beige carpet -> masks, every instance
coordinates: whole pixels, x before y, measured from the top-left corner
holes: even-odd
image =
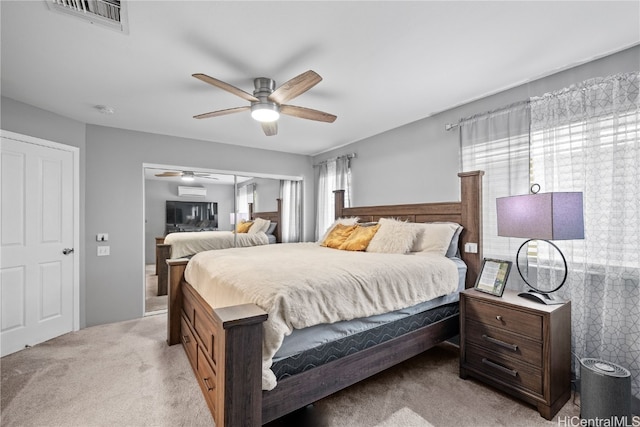
[[[155,313],[167,309],[168,299],[167,295],[161,296],[157,296],[157,285],[158,277],[155,273],[155,264],[145,266],[145,314]]]
[[[169,347],[165,344],[166,323],[164,314],[136,320],[94,327],[68,334],[0,359],[1,383],[0,425],[4,426],[212,426],[212,420],[181,345]],[[504,426],[558,426],[558,419],[546,421],[531,407],[473,380],[461,380],[458,376],[458,348],[449,344],[443,344],[402,364],[273,423],[269,426],[357,427]],[[579,408],[569,401],[558,415],[562,419],[579,416]]]

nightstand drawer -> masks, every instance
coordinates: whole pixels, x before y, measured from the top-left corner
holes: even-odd
[[[468,345],[466,352],[466,363],[469,367],[490,377],[498,379],[510,386],[522,388],[542,396],[543,386],[543,379],[541,370],[532,367],[526,364],[500,355],[474,345]]]
[[[487,303],[470,298],[466,302],[466,317],[493,327],[504,329],[539,340],[541,340],[543,331],[542,324],[542,316],[510,308],[497,304]]]
[[[467,342],[475,344],[486,349],[524,361],[537,367],[542,367],[542,344],[541,342],[528,339],[516,334],[511,333],[503,329],[495,328],[470,320],[466,324],[466,331],[465,335]]]

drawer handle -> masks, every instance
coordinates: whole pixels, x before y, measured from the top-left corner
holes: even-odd
[[[502,316],[498,315],[496,316],[496,320],[501,321],[503,320]]]
[[[183,335],[183,342],[186,344],[190,343],[190,339],[188,335]]]
[[[498,364],[491,361],[483,357],[482,362],[482,363],[514,377],[518,376],[517,375],[517,371],[515,370],[510,369]]]
[[[208,377],[204,378],[203,377],[203,381],[205,385],[206,386],[208,391],[210,391],[214,390],[215,386],[216,385],[211,384]]]
[[[487,341],[515,352],[517,351],[518,347],[517,345],[508,343],[495,338],[489,336],[483,333],[482,338]]]

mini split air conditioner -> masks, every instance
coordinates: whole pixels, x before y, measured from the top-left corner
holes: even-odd
[[[178,186],[178,196],[188,196],[205,197],[207,193],[206,189],[207,188],[203,187]]]

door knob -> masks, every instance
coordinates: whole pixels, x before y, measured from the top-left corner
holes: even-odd
[[[67,248],[63,249],[63,255],[68,255],[73,252],[74,252],[74,248]]]

